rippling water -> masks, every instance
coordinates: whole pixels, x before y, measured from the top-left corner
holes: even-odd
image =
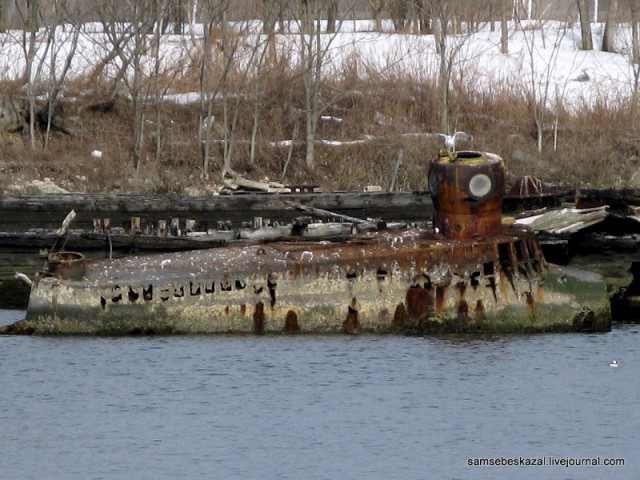
[[[639,477],[640,408],[640,325],[621,325],[608,334],[570,334],[486,337],[314,336],[230,336],[93,338],[75,337],[0,337],[0,477],[11,479],[252,479],[404,479],[505,478],[630,479]],[[597,457],[623,459],[625,466],[468,466],[468,458],[533,458],[578,459]],[[23,312],[1,311],[0,325],[21,317]],[[611,359],[618,359],[620,368],[608,367]]]

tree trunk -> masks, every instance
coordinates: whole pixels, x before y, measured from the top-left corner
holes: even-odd
[[[385,0],[370,0],[372,6],[374,11],[375,31],[380,33],[382,30],[382,14],[385,7]]]
[[[133,102],[134,111],[133,134],[133,142],[131,156],[132,156],[133,166],[136,173],[140,172],[140,167],[143,154],[144,136],[144,114],[140,99],[134,97]]]
[[[170,5],[171,11],[171,16],[174,23],[173,28],[174,26],[173,34],[180,35],[184,34],[184,28],[186,21],[187,16],[185,10],[186,7],[181,0],[173,0]]]
[[[39,0],[27,0],[28,17],[25,27],[26,30],[32,32],[36,32],[38,29],[39,4]]]
[[[537,114],[534,121],[535,123],[536,132],[537,146],[537,150],[540,154],[541,153],[543,148],[543,127],[541,121],[538,117]]]
[[[200,122],[201,126],[198,133],[198,141],[202,146],[202,179],[209,180],[209,168],[211,149],[211,130],[213,121],[212,116],[212,105],[210,79],[210,74],[212,59],[212,33],[214,22],[210,20],[204,24],[204,30],[203,35],[204,39],[203,52],[203,59],[200,68],[200,111],[201,115]]]
[[[263,0],[264,13],[263,28],[263,33],[267,35],[272,35],[275,31],[275,26],[277,18],[277,11],[276,4],[275,0]]]
[[[444,43],[444,34],[442,24],[440,19],[435,19],[434,24],[434,37],[435,41],[436,53],[440,55],[442,51],[442,47]]]
[[[591,29],[591,18],[590,14],[589,9],[590,0],[577,0],[577,3],[581,28],[582,40],[582,50],[593,50],[593,43]]]
[[[406,32],[408,13],[408,6],[406,0],[394,0],[391,4],[391,13],[392,19],[394,26],[396,32]]]
[[[305,154],[305,162],[306,166],[309,171],[313,171],[315,168],[315,143],[317,124],[317,117],[311,112],[307,112],[306,117],[306,136],[305,141],[306,145]]]
[[[2,33],[6,32],[7,25],[6,14],[7,11],[6,6],[6,0],[0,0],[0,33]]]
[[[304,0],[312,4],[302,13],[306,16],[301,23],[311,25],[312,33],[301,37],[302,50],[303,56],[302,61],[305,103],[306,128],[305,139],[306,146],[305,161],[307,168],[312,172],[315,167],[315,141],[320,110],[319,102],[321,77],[324,51],[320,41],[320,26],[318,18],[318,10],[316,0]],[[315,30],[313,26],[314,18],[317,23]]]
[[[321,69],[322,62],[319,42],[319,38],[314,39],[315,35],[309,36],[308,55],[307,63],[304,76],[305,86],[305,105],[306,127],[305,141],[306,145],[305,158],[306,167],[312,172],[315,167],[315,142],[319,112],[319,93]]]
[[[607,12],[607,16],[605,24],[602,47],[602,51],[615,53],[615,39],[617,28],[617,18],[618,0],[611,0],[609,8]]]
[[[638,8],[636,5],[635,1],[631,1],[630,4],[631,14],[632,36],[632,63],[636,65],[640,64],[640,48],[639,44],[638,13]]]
[[[135,171],[138,174],[143,153],[144,123],[144,103],[142,91],[142,76],[140,66],[142,53],[143,49],[142,44],[145,40],[142,36],[141,32],[137,32],[135,39],[135,50],[133,54],[133,62],[134,70],[132,84],[130,91],[132,99],[133,109],[133,119],[132,132],[133,142],[131,155]]]
[[[446,33],[444,24],[442,17],[436,19],[436,49],[440,58],[439,67],[439,84],[441,99],[440,107],[441,123],[441,131],[444,133],[449,133],[449,87],[450,73],[447,59],[446,38]]]
[[[500,11],[501,33],[501,53],[507,56],[509,52],[508,43],[508,38],[509,34],[508,29],[508,13],[507,13],[510,4],[505,0],[500,0]]]
[[[315,13],[316,0],[302,0],[302,12],[301,16],[302,32],[310,35],[313,33]]]
[[[326,33],[336,33],[336,24],[339,6],[339,0],[328,0],[327,13],[327,22]]]
[[[421,34],[427,34],[432,33],[431,28],[431,14],[426,9],[424,0],[413,0],[414,10],[414,20],[417,26],[417,32]]]

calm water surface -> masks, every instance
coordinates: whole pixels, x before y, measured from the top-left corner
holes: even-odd
[[[640,479],[640,439],[640,325],[620,325],[609,334],[475,337],[283,336],[93,338],[73,337],[0,337],[0,478],[13,479],[392,479],[543,478],[566,479]],[[625,466],[468,466],[468,459],[560,459],[568,461],[597,457],[624,460]],[[0,325],[22,317],[23,312],[0,311]],[[610,368],[611,359],[618,359],[620,368]]]

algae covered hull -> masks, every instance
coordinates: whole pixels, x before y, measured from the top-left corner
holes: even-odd
[[[429,185],[435,209],[433,228],[386,230],[350,236],[342,242],[300,240],[237,245],[214,249],[113,260],[87,261],[71,252],[59,252],[49,259],[48,268],[33,282],[26,319],[0,330],[5,333],[76,334],[307,332],[311,333],[402,332],[412,333],[465,332],[605,331],[612,327],[607,287],[600,276],[547,265],[534,232],[526,227],[502,224],[501,206],[504,195],[504,167],[501,157],[486,152],[441,152],[429,171]]]
[[[398,332],[421,333],[452,331],[465,332],[604,331],[610,329],[610,315],[605,282],[597,275],[546,265],[533,232],[513,225],[494,237],[482,240],[450,240],[428,230],[413,229],[379,232],[357,236],[346,242],[282,242],[119,259],[84,261],[59,274],[39,278],[33,283],[26,319],[6,328],[4,333],[77,334],[309,332],[313,333]]]

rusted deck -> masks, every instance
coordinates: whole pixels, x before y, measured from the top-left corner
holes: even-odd
[[[612,327],[605,281],[599,276],[551,267],[545,260],[533,230],[520,225],[503,226],[500,213],[504,189],[504,166],[501,157],[483,151],[441,152],[428,173],[435,210],[433,229],[390,230],[350,236],[342,241],[271,241],[214,249],[114,260],[86,260],[76,252],[59,252],[49,257],[48,268],[33,282],[26,319],[0,331],[6,333],[55,333],[124,334],[138,332],[179,333],[234,333],[299,332],[322,333],[390,332],[425,333],[448,331],[465,332],[602,331]]]
[[[371,266],[381,267],[384,262],[394,260],[403,269],[408,269],[419,258],[421,263],[437,264],[445,261],[453,265],[462,266],[467,263],[476,263],[478,259],[494,251],[497,244],[513,241],[512,236],[505,233],[497,237],[472,242],[451,240],[427,230],[415,229],[405,229],[353,236],[349,241],[309,243],[279,242],[234,246],[218,249],[210,249],[158,255],[136,256],[110,260],[91,260],[86,263],[86,282],[97,282],[102,285],[129,283],[139,283],[151,280],[169,281],[187,276],[199,276],[209,274],[214,266],[216,275],[254,273],[260,271],[275,271],[288,270],[307,274],[309,269],[317,271],[338,265]]]
[[[273,243],[107,260],[89,260],[78,280],[42,277],[32,292],[27,319],[14,327],[13,332],[110,334],[139,332],[176,333],[306,332],[315,333],[470,331],[530,331],[607,329],[606,285],[595,274],[592,278],[547,268],[532,232],[511,226],[495,237],[473,241],[447,239],[430,231],[414,229],[360,235],[347,242]],[[602,300],[587,319],[585,307],[598,298]]]

